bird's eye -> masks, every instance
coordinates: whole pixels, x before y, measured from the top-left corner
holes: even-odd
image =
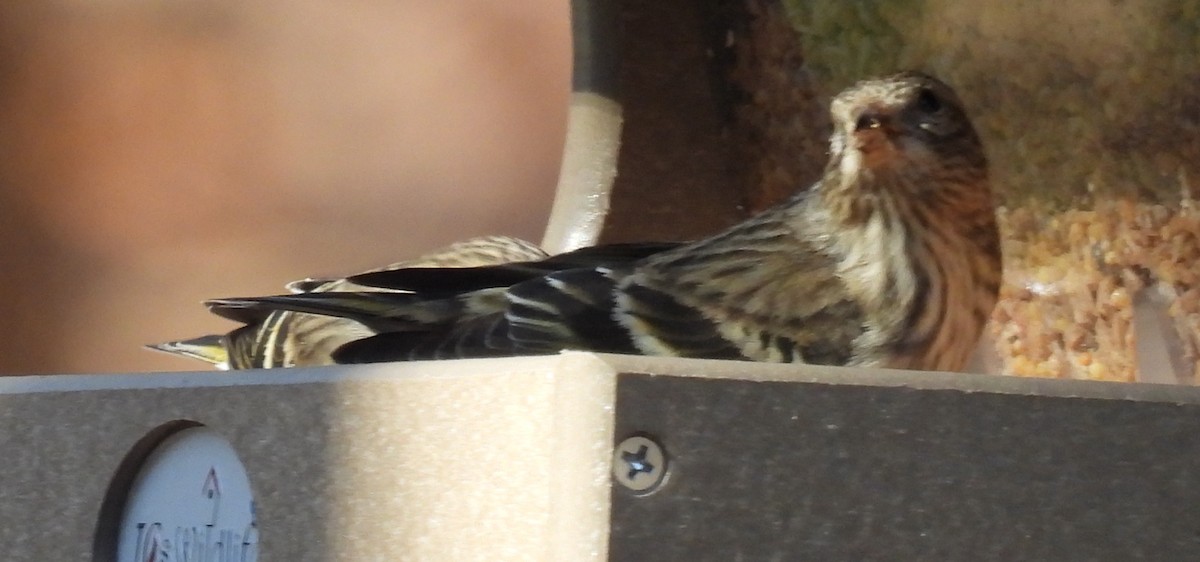
[[[877,128],[881,126],[881,122],[876,115],[861,115],[856,122],[855,127],[855,131],[861,131],[861,130]]]
[[[919,91],[916,101],[917,106],[920,110],[926,113],[937,113],[942,107],[942,102],[931,90],[924,88]]]

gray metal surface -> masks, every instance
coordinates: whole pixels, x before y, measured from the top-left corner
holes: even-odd
[[[618,384],[616,440],[644,431],[668,450],[672,476],[656,493],[640,497],[624,487],[614,485],[610,553],[615,560],[1200,560],[1200,412],[1195,389],[1180,388],[1176,401],[1167,388],[1136,384],[1116,393],[1113,385],[1045,381],[1051,395],[1024,395],[1001,391],[741,380],[624,374]],[[1013,386],[992,377],[969,377],[984,388]]]

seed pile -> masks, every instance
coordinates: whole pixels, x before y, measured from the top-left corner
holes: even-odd
[[[1004,373],[1013,375],[1127,381],[1137,380],[1137,334],[1133,327],[1134,306],[1158,300],[1164,302],[1170,331],[1164,335],[1177,339],[1177,379],[1195,384],[1200,377],[1200,208],[1189,197],[1176,207],[1123,200],[1098,202],[1094,209],[1051,212],[1031,206],[999,210],[1005,265],[1005,282],[988,330],[1000,355]],[[1135,298],[1145,291],[1147,299]]]

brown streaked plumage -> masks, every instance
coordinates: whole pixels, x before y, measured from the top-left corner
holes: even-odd
[[[333,364],[331,353],[345,343],[374,335],[374,331],[353,320],[332,316],[280,311],[267,311],[259,317],[239,317],[246,324],[224,335],[213,335],[149,345],[151,349],[201,360],[221,369],[276,368]],[[404,268],[440,268],[469,267],[535,260],[547,257],[546,253],[535,245],[520,239],[504,236],[486,236],[455,243],[413,259],[389,265],[370,272]],[[344,278],[310,278],[286,284],[292,293],[311,293],[349,291],[388,291],[384,289],[358,285]]]
[[[354,282],[408,293],[331,292],[209,301],[215,312],[233,316],[287,310],[351,318],[379,334],[346,344],[333,355],[340,362],[354,362],[550,353],[566,348],[673,356],[944,370],[962,369],[975,345],[996,299],[1000,277],[1000,253],[985,156],[979,139],[954,91],[940,81],[920,73],[909,72],[859,83],[836,96],[830,107],[834,125],[828,166],[820,182],[790,200],[710,238],[679,245],[626,245],[589,248],[535,262],[466,269],[401,269],[350,278]]]

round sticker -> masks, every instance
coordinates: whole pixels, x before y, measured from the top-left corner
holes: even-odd
[[[255,561],[258,553],[258,533],[255,516],[255,506],[247,473],[229,442],[209,428],[198,426],[181,430],[162,441],[145,460],[130,487],[119,527],[116,561],[157,562],[175,560],[205,560]]]

